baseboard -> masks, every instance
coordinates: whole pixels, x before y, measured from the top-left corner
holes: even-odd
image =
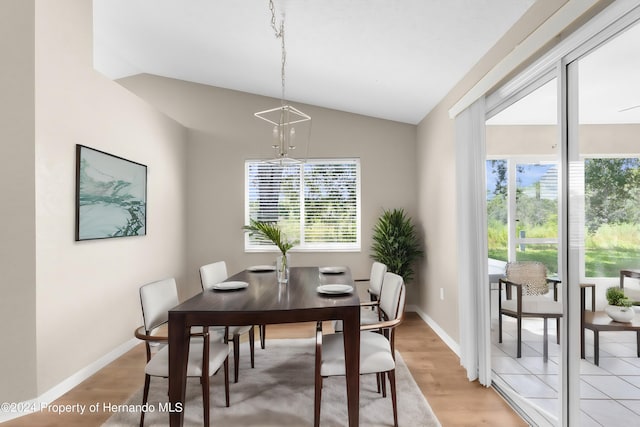
[[[406,305],[406,311],[415,312],[420,316],[423,321],[427,324],[458,357],[460,357],[460,348],[458,343],[453,339],[429,316],[425,313],[418,307],[414,305]]]
[[[36,398],[14,404],[10,411],[0,410],[0,423],[32,413],[41,410],[61,396],[78,385],[91,376],[127,352],[140,343],[138,339],[132,338],[84,368],[69,377]]]

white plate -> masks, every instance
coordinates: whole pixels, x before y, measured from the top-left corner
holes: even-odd
[[[275,266],[271,265],[258,265],[254,266],[251,266],[247,268],[248,271],[255,272],[262,272],[273,271],[275,270]]]
[[[348,294],[353,292],[353,288],[351,285],[339,284],[327,284],[325,285],[321,285],[317,287],[317,292],[323,294],[331,295]]]
[[[222,282],[211,287],[213,288],[210,289],[219,290],[232,290],[243,289],[249,286],[247,282],[237,281],[228,281],[226,282]]]
[[[346,267],[342,266],[329,266],[327,267],[320,267],[319,269],[320,273],[327,274],[341,274],[346,272]]]

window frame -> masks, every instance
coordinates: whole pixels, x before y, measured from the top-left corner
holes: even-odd
[[[300,241],[289,251],[294,252],[361,252],[361,163],[360,158],[352,157],[346,157],[344,158],[311,158],[300,164],[300,187],[299,191],[300,197],[300,210],[299,229]],[[339,243],[335,242],[331,243],[307,243],[305,240],[305,191],[304,166],[309,163],[314,164],[355,164],[355,199],[356,217],[355,221],[356,231],[356,240],[352,243]],[[249,159],[245,161],[244,179],[245,181],[244,192],[244,201],[245,205],[244,214],[245,225],[250,223],[250,189],[249,170],[251,165],[262,163],[267,163],[263,160]],[[245,233],[244,240],[244,249],[245,253],[279,252],[278,248],[274,245],[270,244],[266,245],[264,244],[260,245],[252,244],[249,237],[249,233]]]

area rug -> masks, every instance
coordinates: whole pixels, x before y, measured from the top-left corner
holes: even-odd
[[[313,426],[314,367],[315,341],[311,339],[279,339],[268,341],[264,350],[256,346],[255,369],[250,369],[247,344],[241,349],[240,376],[238,383],[230,383],[230,408],[224,406],[224,377],[222,371],[212,377],[211,394],[211,426]],[[399,426],[412,426],[436,427],[441,425],[411,375],[400,354],[396,353],[397,364],[396,373]],[[393,426],[393,420],[391,399],[377,393],[375,375],[361,376],[360,397],[360,426]],[[344,426],[348,425],[345,377],[331,377],[324,380],[321,413],[321,426]],[[165,426],[169,424],[169,414],[160,408],[167,403],[167,380],[153,377],[151,381],[149,404],[156,410],[145,415],[145,426]],[[203,424],[201,387],[197,378],[189,378],[187,383],[184,425],[195,426]],[[139,412],[130,411],[125,408],[108,419],[104,426],[134,426],[139,424]],[[142,400],[142,389],[128,399],[125,405],[139,405]]]

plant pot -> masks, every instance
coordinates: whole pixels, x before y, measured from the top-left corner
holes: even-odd
[[[635,311],[634,311],[633,307],[627,307],[607,305],[605,309],[606,314],[614,320],[614,321],[624,323],[628,323],[632,321],[635,315]]]

